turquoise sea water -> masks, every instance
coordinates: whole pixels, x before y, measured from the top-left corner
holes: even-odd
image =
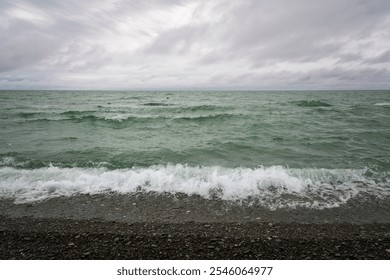
[[[241,200],[251,198],[268,207],[336,207],[359,195],[374,196],[379,198],[388,197],[390,185],[390,91],[374,91],[232,92],[228,91],[196,92],[147,91],[141,92],[79,91],[0,91],[0,195],[4,198],[12,197],[17,202],[27,202],[58,196],[85,193],[117,192],[126,193],[145,191],[198,194],[211,199]]]

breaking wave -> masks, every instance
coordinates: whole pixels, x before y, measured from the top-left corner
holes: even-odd
[[[72,115],[61,117],[56,116],[30,119],[29,118],[28,122],[41,122],[64,121],[71,121],[79,123],[84,122],[95,122],[118,123],[124,123],[128,122],[135,123],[139,122],[142,123],[149,121],[156,121],[177,120],[197,122],[201,122],[219,120],[223,120],[227,119],[245,117],[245,115],[241,114],[215,113],[217,114],[212,114],[193,116],[145,116],[140,116],[121,114],[101,116],[89,114],[85,115]]]
[[[316,100],[303,100],[301,101],[294,101],[293,103],[297,105],[297,106],[304,107],[328,107],[333,106],[330,104],[322,101]]]
[[[381,103],[376,103],[375,106],[377,106],[390,107],[390,102],[385,102]]]
[[[141,192],[145,192],[198,195],[208,199],[218,199],[232,201],[251,201],[269,209],[302,207],[319,209],[337,207],[359,194],[368,194],[380,198],[390,196],[389,181],[378,183],[365,177],[366,170],[340,169],[291,169],[279,166],[251,168],[225,168],[217,166],[192,167],[185,165],[158,165],[145,168],[137,168],[109,170],[105,168],[61,168],[52,166],[30,170],[11,167],[0,167],[0,198],[14,199],[16,203],[26,203],[63,196],[71,196],[81,194],[119,193],[126,194]]]

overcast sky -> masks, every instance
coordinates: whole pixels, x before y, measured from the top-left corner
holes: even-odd
[[[0,88],[7,89],[233,89],[390,89],[390,0],[208,0],[201,1],[185,0],[43,0],[0,0]]]

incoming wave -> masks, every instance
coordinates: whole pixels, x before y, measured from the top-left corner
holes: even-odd
[[[103,115],[99,116],[91,114],[83,115],[56,116],[30,119],[29,118],[28,122],[41,122],[64,121],[70,121],[78,123],[87,122],[98,122],[116,124],[120,123],[123,125],[126,123],[140,123],[171,120],[176,121],[180,121],[203,122],[208,121],[223,120],[235,118],[246,117],[242,114],[232,114],[216,113],[218,114],[196,115],[171,116],[148,115],[140,115],[142,116],[121,114],[113,115]]]
[[[159,102],[148,102],[150,103],[145,103],[142,105],[147,106],[171,106],[172,104],[163,103]]]
[[[85,115],[72,115],[65,117],[58,116],[39,118],[27,120],[30,122],[41,122],[64,121],[71,121],[79,123],[82,122],[103,122],[117,124],[115,123],[136,122],[142,122],[159,119],[159,117],[147,116],[141,116],[143,117],[121,114],[116,114],[118,115],[107,116]]]
[[[375,106],[377,106],[390,107],[390,102],[385,102],[381,103],[376,103]]]
[[[331,104],[318,100],[303,100],[301,101],[295,101],[291,102],[293,103],[300,107],[328,107],[332,106]]]
[[[185,110],[192,111],[214,111],[221,110],[231,109],[233,108],[224,106],[210,105],[196,105],[194,106],[184,107],[180,108]]]
[[[114,192],[125,194],[139,192],[147,192],[196,195],[209,199],[219,199],[231,201],[249,201],[270,209],[303,207],[320,209],[336,207],[343,204],[360,193],[366,193],[381,198],[389,195],[388,186],[378,184],[364,177],[365,170],[339,169],[290,169],[279,166],[251,168],[224,168],[216,166],[204,167],[194,167],[178,164],[176,165],[154,166],[143,168],[137,168],[109,170],[105,168],[61,168],[52,166],[30,170],[7,167],[0,168],[0,198],[14,199],[16,203],[32,202],[62,196],[71,196],[79,194],[93,194]]]

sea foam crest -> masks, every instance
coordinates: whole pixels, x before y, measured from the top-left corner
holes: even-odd
[[[0,197],[14,199],[16,203],[32,202],[55,197],[82,194],[95,194],[113,192],[124,194],[142,191],[147,192],[198,195],[208,199],[220,199],[234,201],[251,201],[272,209],[284,207],[293,207],[324,208],[337,207],[364,190],[363,184],[367,190],[367,181],[363,176],[364,170],[295,169],[290,169],[279,166],[252,168],[193,167],[177,164],[178,165],[153,166],[146,168],[137,168],[110,170],[103,168],[60,168],[54,166],[30,170],[7,167],[0,168]]]

